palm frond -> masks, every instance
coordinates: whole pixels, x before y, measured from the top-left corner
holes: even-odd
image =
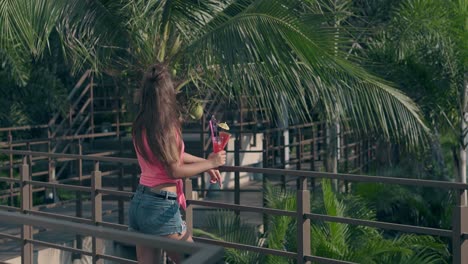
[[[102,69],[114,49],[109,47],[112,43],[116,43],[116,36],[121,31],[117,29],[109,30],[110,15],[99,1],[59,0],[46,0],[24,1],[0,0],[0,48],[10,59],[6,61],[11,67],[12,76],[24,85],[29,77],[28,70],[32,62],[40,60],[44,53],[48,51],[52,33],[58,33],[64,57],[69,60],[70,65],[76,72],[85,67],[89,67],[96,71]]]
[[[240,218],[240,217],[233,212],[219,210],[207,216],[207,231],[201,230],[195,230],[194,234],[196,235],[205,236],[213,239],[244,244],[249,245],[258,246],[260,245],[260,241],[254,227],[244,222]],[[231,263],[255,263],[255,261],[259,259],[260,254],[248,251],[231,249],[227,249],[225,257],[226,262]]]
[[[33,1],[24,1],[0,0],[0,50],[7,58],[2,64],[9,63],[10,71],[13,79],[17,80],[19,84],[25,85],[29,75],[28,68],[29,70],[32,61],[41,57],[44,50],[48,45],[49,36],[54,27],[57,20],[59,18],[64,5],[64,1],[47,1],[43,0]]]
[[[297,248],[295,239],[297,235],[296,222],[293,218],[285,216],[269,216],[268,229],[266,236],[267,240],[266,244],[268,248],[290,251],[296,251]],[[282,188],[277,186],[273,186],[271,183],[267,183],[265,191],[265,198],[267,202],[267,207],[290,211],[295,211],[297,206],[295,193],[291,190]],[[288,259],[283,257],[268,255],[265,260],[269,263],[289,263]]]
[[[276,103],[278,94],[284,94],[290,106],[290,116],[296,118],[308,118],[313,110],[324,113],[324,117],[331,122],[338,120],[350,120],[364,132],[381,134],[388,139],[398,139],[414,146],[424,140],[428,130],[421,118],[419,109],[408,97],[382,80],[368,73],[358,66],[345,60],[345,56],[335,50],[336,37],[333,29],[325,27],[320,23],[314,24],[304,22],[307,16],[311,17],[319,14],[303,14],[288,7],[295,1],[255,1],[233,17],[216,25],[211,25],[211,29],[182,50],[178,58],[195,69],[201,66],[204,70],[204,77],[211,76],[217,83],[218,92],[225,95],[237,96],[249,94],[251,102],[268,108]]]
[[[65,58],[69,63],[75,73],[81,71],[85,68],[90,68],[96,73],[100,73],[107,69],[116,67],[115,63],[122,54],[127,46],[128,33],[123,28],[120,18],[112,8],[111,4],[105,5],[98,0],[87,1],[73,0],[68,0],[55,27],[61,41],[62,50]]]

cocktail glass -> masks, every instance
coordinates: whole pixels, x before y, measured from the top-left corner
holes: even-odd
[[[212,139],[213,148],[213,152],[217,153],[223,150],[226,146],[230,138],[231,134],[227,133],[228,132],[221,131],[220,133],[219,131],[219,136],[213,136]]]
[[[217,153],[223,150],[226,146],[229,141],[231,134],[227,133],[228,132],[221,131],[218,136],[212,136],[213,152],[216,153]],[[212,180],[210,180],[210,183],[213,184],[217,182],[218,181]],[[220,185],[221,185],[220,181],[219,184]]]

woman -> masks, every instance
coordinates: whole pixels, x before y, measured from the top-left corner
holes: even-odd
[[[172,83],[170,74],[164,65],[154,65],[144,76],[142,87],[140,111],[133,124],[133,140],[141,171],[141,175],[138,188],[130,203],[129,214],[129,223],[130,229],[142,233],[168,237],[172,239],[192,241],[191,234],[187,233],[185,224],[182,220],[179,207],[185,209],[186,203],[183,191],[183,178],[194,176],[206,171],[210,174],[211,180],[221,182],[220,173],[216,168],[224,164],[226,160],[226,155],[225,151],[210,154],[207,159],[197,157],[184,152],[184,143],[183,143],[174,87]],[[159,251],[151,248],[137,245],[137,257],[139,263],[159,263]],[[176,262],[180,262],[174,253],[168,252],[171,259]]]

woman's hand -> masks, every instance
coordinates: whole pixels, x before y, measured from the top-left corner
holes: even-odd
[[[219,170],[215,169],[212,169],[207,171],[209,173],[210,177],[210,183],[214,184],[214,183],[218,182],[221,187],[221,176]]]
[[[226,153],[224,150],[217,153],[210,153],[208,157],[208,160],[213,164],[213,168],[216,168],[225,164],[226,160]]]

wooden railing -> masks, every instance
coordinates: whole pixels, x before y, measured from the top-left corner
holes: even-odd
[[[2,234],[3,237],[23,243],[21,258],[22,263],[28,264],[37,263],[34,260],[33,247],[34,245],[62,250],[89,256],[93,258],[93,263],[103,263],[103,260],[110,260],[119,263],[129,263],[133,264],[138,262],[122,258],[99,253],[102,249],[102,239],[117,241],[125,243],[132,243],[152,247],[158,244],[160,248],[167,251],[178,252],[191,256],[183,261],[184,264],[203,263],[211,264],[222,263],[223,255],[223,249],[219,246],[214,246],[206,244],[192,243],[160,237],[115,229],[87,224],[75,223],[71,221],[58,220],[53,218],[8,212],[0,210],[0,222],[22,224],[23,228],[21,237]],[[53,243],[32,239],[32,226],[41,227],[63,232],[72,232],[93,237],[93,252],[86,251],[70,247],[59,245]]]
[[[468,209],[462,198],[467,192],[468,184],[403,178],[397,178],[348,174],[337,174],[321,172],[294,170],[242,167],[220,167],[222,171],[233,172],[261,173],[266,178],[272,175],[284,175],[295,178],[297,182],[296,189],[297,211],[288,211],[263,207],[254,207],[237,204],[192,200],[192,182],[189,178],[185,180],[185,193],[188,200],[188,206],[186,212],[186,219],[188,230],[193,230],[193,205],[247,212],[295,217],[297,221],[297,238],[298,252],[293,252],[213,240],[194,236],[195,241],[219,245],[225,247],[252,251],[264,254],[268,254],[296,259],[297,263],[309,263],[313,261],[319,263],[351,263],[347,262],[311,255],[310,240],[310,226],[311,220],[319,220],[364,226],[451,238],[453,251],[453,264],[468,264]],[[104,222],[102,218],[103,213],[102,206],[103,196],[110,195],[128,200],[133,192],[106,188],[102,187],[102,177],[106,172],[100,170],[99,163],[111,163],[118,167],[123,164],[130,165],[138,164],[136,159],[92,156],[21,151],[0,150],[0,154],[10,154],[23,157],[23,162],[20,168],[20,179],[0,178],[0,181],[17,184],[21,187],[21,207],[7,206],[0,206],[2,210],[15,211],[19,214],[45,217],[91,225],[114,228],[118,230],[126,229],[127,225]],[[309,180],[318,178],[333,179],[354,182],[362,182],[392,184],[435,188],[456,193],[456,204],[453,209],[452,222],[452,229],[441,229],[341,217],[310,213],[310,201]],[[95,165],[91,173],[91,187],[86,186],[33,181],[31,177],[32,157],[42,156],[80,161],[92,161]],[[92,215],[91,219],[48,213],[37,210],[37,206],[32,206],[32,186],[67,189],[73,191],[90,193],[92,205]],[[31,226],[35,224],[32,219],[24,218],[22,237],[1,234],[2,237],[21,240],[23,244],[23,258],[30,258],[34,242]],[[96,263],[101,259],[115,259],[116,257],[104,255],[99,238],[94,238],[93,252],[87,253],[78,248],[71,248],[58,247],[63,250],[67,250],[93,255]],[[136,263],[128,260],[124,263]],[[133,239],[133,243],[139,242]]]

